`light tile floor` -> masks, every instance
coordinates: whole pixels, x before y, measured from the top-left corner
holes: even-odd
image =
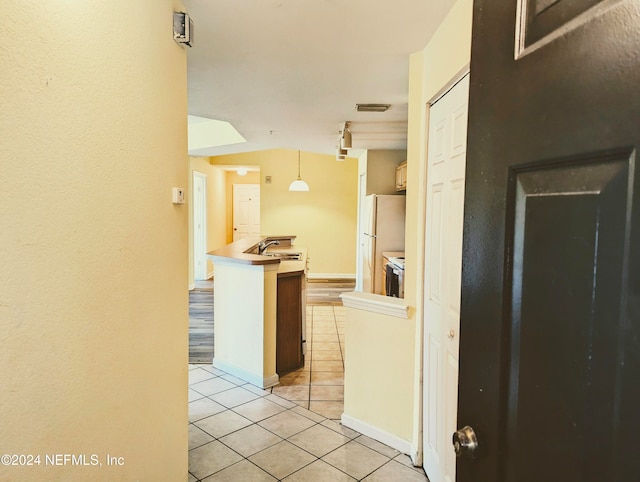
[[[215,481],[252,482],[281,480],[292,481],[343,481],[364,480],[373,482],[414,481],[428,481],[422,469],[413,467],[408,456],[341,425],[339,421],[343,408],[344,364],[344,308],[340,306],[307,306],[307,353],[305,367],[280,378],[280,385],[268,390],[260,389],[209,365],[189,365],[189,481]]]
[[[306,339],[307,343],[307,352],[305,358],[305,367],[280,377],[280,384],[272,389],[272,393],[287,399],[305,408],[309,409],[330,419],[339,420],[343,411],[344,399],[344,361],[345,351],[344,338],[345,308],[341,306],[323,306],[316,305],[307,307]]]

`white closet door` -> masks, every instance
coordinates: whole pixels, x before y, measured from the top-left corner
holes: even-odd
[[[423,402],[424,406],[423,429],[424,468],[431,482],[455,481],[455,455],[451,440],[452,434],[456,430],[460,307],[462,244],[469,77],[468,74],[446,94],[430,107],[429,126],[425,255],[424,330],[424,364],[423,369],[424,385]]]

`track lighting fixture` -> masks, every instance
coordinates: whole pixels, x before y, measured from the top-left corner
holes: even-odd
[[[349,152],[345,149],[341,149],[339,145],[338,144],[336,151],[336,160],[339,161],[343,161],[345,160],[348,153]]]
[[[340,134],[340,140],[339,145],[340,149],[346,150],[352,148],[352,137],[351,133],[349,129],[349,122],[345,122],[342,130]]]

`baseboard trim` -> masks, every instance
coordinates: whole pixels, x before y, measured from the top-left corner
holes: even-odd
[[[212,364],[214,367],[226,372],[227,373],[243,380],[251,384],[264,389],[272,387],[279,383],[279,377],[277,373],[267,377],[262,377],[221,361],[214,358]]]
[[[191,291],[195,289],[195,283],[191,283],[193,284],[189,284],[188,290]]]
[[[326,273],[308,273],[307,277],[309,280],[313,280],[317,279],[322,280],[355,280],[356,276],[355,274],[348,274]]]
[[[423,465],[422,454],[414,444],[411,444],[411,452],[409,455],[411,459],[414,466],[417,467],[422,467]]]
[[[359,432],[386,445],[395,449],[402,453],[410,456],[413,452],[413,448],[410,442],[355,418],[343,413],[341,417],[341,421],[343,425]]]

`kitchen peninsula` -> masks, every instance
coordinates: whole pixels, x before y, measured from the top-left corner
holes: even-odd
[[[257,386],[267,388],[277,384],[280,375],[304,366],[305,317],[307,256],[306,249],[294,246],[295,236],[251,236],[235,242],[206,254],[214,262],[214,366]]]

